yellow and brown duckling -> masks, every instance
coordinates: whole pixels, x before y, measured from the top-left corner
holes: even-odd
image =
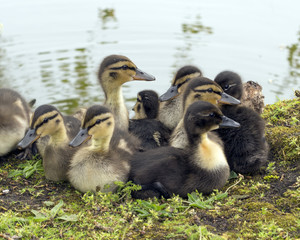
[[[31,110],[29,105],[21,95],[17,92],[11,89],[5,88],[0,88],[0,157],[5,155],[16,149],[18,142],[24,137],[25,133],[29,126]]]
[[[217,105],[221,102],[225,104],[238,104],[241,102],[233,97],[225,93],[221,87],[215,82],[207,78],[203,77],[198,77],[191,79],[185,90],[182,94],[183,98],[182,102],[184,111],[194,102],[200,100],[209,102],[215,105]],[[185,148],[188,143],[187,136],[184,126],[183,117],[174,130],[171,135],[170,141],[170,145],[174,147],[181,148]],[[214,138],[213,133],[209,137]]]
[[[128,58],[124,56],[118,55],[111,55],[103,59],[99,69],[98,76],[99,81],[105,94],[105,105],[110,108],[113,113],[115,117],[116,124],[120,129],[124,130],[128,130],[129,120],[128,111],[125,104],[122,92],[122,84],[131,81],[135,80],[152,81],[156,79],[154,77],[142,71]]]
[[[201,70],[194,66],[188,65],[179,69],[175,75],[170,88],[167,90],[168,91],[159,97],[161,102],[160,106],[159,119],[165,126],[172,130],[176,127],[183,115],[183,111],[182,100],[183,95],[180,93],[183,93],[188,83],[192,78],[202,76]]]
[[[225,153],[230,167],[233,171],[244,174],[251,174],[256,172],[267,162],[268,154],[268,145],[265,138],[265,123],[258,113],[252,109],[242,105],[238,106],[222,105],[221,109],[224,114],[229,117],[240,123],[241,127],[237,129],[218,129],[217,132],[223,141],[225,148]],[[225,75],[223,72],[216,76],[215,81],[223,87],[225,92],[229,93],[240,99],[243,95],[243,86],[241,78],[235,73],[227,70]]]
[[[173,194],[177,194],[182,197],[187,197],[187,194],[197,190],[207,195],[214,190],[222,188],[225,184],[229,176],[229,167],[223,149],[221,140],[215,141],[211,140],[208,136],[209,132],[220,127],[236,127],[237,123],[223,115],[221,111],[214,105],[208,102],[201,101],[197,101],[190,105],[185,114],[184,119],[184,125],[188,138],[188,145],[183,149],[171,147],[163,147],[149,150],[145,152],[136,153],[133,157],[131,164],[130,178],[133,182],[142,186],[142,190],[132,193],[135,198],[163,197],[168,198]]]
[[[41,105],[35,110],[31,120],[31,125],[24,138],[19,142],[18,147],[21,148],[25,148],[32,143],[36,141],[40,138],[48,137],[47,141],[42,140],[42,143],[37,145],[43,159],[43,165],[45,173],[45,177],[50,180],[56,181],[67,180],[67,171],[69,167],[69,163],[71,158],[77,149],[73,149],[68,146],[71,139],[76,135],[80,128],[80,121],[76,118],[69,116],[63,116],[53,105]]]
[[[131,136],[128,132],[120,130],[116,125],[115,118],[112,112],[109,108],[99,105],[94,105],[87,109],[80,130],[74,139],[70,142],[70,146],[77,147],[89,139],[92,139],[90,145],[79,149],[73,157],[70,164],[70,169],[68,173],[69,180],[73,187],[82,192],[93,191],[93,192],[102,191],[102,192],[115,191],[117,187],[113,182],[118,181],[127,182],[130,166],[129,159],[137,149],[137,144],[136,139]]]
[[[145,150],[168,145],[168,143],[171,131],[165,126],[157,119],[159,112],[159,103],[158,96],[156,92],[151,90],[145,90],[137,93],[137,101],[133,108],[135,115],[129,122],[129,131],[134,135],[140,139],[141,143],[141,148]]]

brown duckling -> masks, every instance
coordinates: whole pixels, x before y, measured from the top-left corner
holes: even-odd
[[[233,171],[244,174],[251,174],[256,172],[267,162],[268,154],[268,145],[265,138],[265,123],[264,121],[257,112],[250,108],[242,105],[238,106],[222,105],[221,109],[224,114],[229,117],[240,123],[241,127],[237,129],[218,129],[217,132],[224,142],[225,148],[225,153],[230,167]],[[223,87],[224,91],[239,99],[241,99],[243,95],[243,86],[242,81],[238,74],[230,71],[225,71],[216,76],[215,80],[219,85]]]
[[[29,105],[21,95],[17,92],[11,89],[5,88],[0,88],[0,157],[5,155],[16,149],[18,142],[24,137],[25,133],[29,126],[31,110]]]
[[[207,78],[203,77],[196,77],[191,80],[187,85],[184,92],[182,93],[183,97],[182,101],[184,112],[189,106],[189,105],[196,101],[200,100],[209,102],[217,106],[221,102],[227,104],[239,104],[240,101],[229,95],[225,93],[221,87],[215,82]],[[170,145],[177,148],[184,148],[188,145],[188,141],[184,126],[183,117],[174,130],[171,135],[170,141]],[[210,138],[214,138],[215,133],[210,133]]]
[[[129,159],[136,150],[134,141],[131,140],[131,136],[127,131],[123,131],[116,126],[112,111],[106,107],[99,105],[95,105],[87,109],[81,128],[76,137],[68,144],[73,147],[77,147],[87,140],[91,138],[91,144],[78,150],[71,160],[69,172],[68,171],[69,180],[73,187],[82,192],[92,191],[95,192],[99,191],[106,192],[111,191],[115,192],[118,186],[113,183],[116,181],[126,182],[127,181],[130,168]]]
[[[156,79],[152,76],[142,71],[128,58],[124,56],[118,55],[111,55],[103,59],[99,69],[98,76],[99,81],[105,94],[105,105],[109,107],[115,116],[116,125],[123,130],[128,130],[129,122],[128,110],[125,104],[122,92],[122,85],[127,82],[136,80],[152,81]]]
[[[160,96],[160,110],[158,119],[167,127],[172,130],[176,127],[183,115],[183,110],[182,101],[183,95],[180,93],[183,93],[188,83],[192,78],[202,76],[201,70],[194,66],[188,65],[179,69],[175,75],[170,88],[167,91],[167,92]]]
[[[130,178],[133,182],[142,186],[142,190],[133,193],[133,197],[144,199],[150,197],[158,197],[163,196],[168,199],[173,194],[177,194],[182,197],[187,197],[187,194],[197,190],[205,194],[209,194],[215,189],[219,189],[224,186],[229,176],[229,167],[223,149],[221,140],[217,141],[211,140],[208,136],[209,132],[220,127],[236,127],[237,123],[223,115],[221,111],[214,105],[208,102],[200,101],[196,101],[187,108],[184,118],[184,125],[188,138],[188,145],[185,149],[180,149],[172,147],[163,147],[149,150],[145,152],[137,153],[133,156],[131,167]]]
[[[140,139],[141,143],[141,148],[145,150],[168,145],[168,141],[170,136],[171,131],[158,120],[159,108],[159,103],[158,96],[156,92],[151,90],[145,90],[138,93],[137,97],[137,101],[133,109],[136,115],[129,122],[129,132],[136,136]]]
[[[31,120],[31,125],[24,138],[19,142],[18,147],[21,148],[25,148],[32,143],[36,141],[40,138],[48,137],[47,141],[43,141],[41,145],[37,145],[43,159],[43,165],[45,173],[45,177],[50,180],[56,181],[67,180],[67,172],[70,160],[73,155],[78,149],[71,149],[68,145],[70,141],[77,133],[80,127],[80,121],[76,118],[69,116],[63,116],[53,105],[41,105],[35,110]]]

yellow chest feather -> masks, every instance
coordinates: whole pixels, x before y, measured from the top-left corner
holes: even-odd
[[[202,168],[208,170],[215,170],[221,167],[229,166],[228,165],[227,160],[225,156],[224,152],[221,146],[218,144],[212,141],[206,136],[205,136],[200,144],[197,152],[198,158],[197,164]]]

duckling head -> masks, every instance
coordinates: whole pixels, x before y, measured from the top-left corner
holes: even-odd
[[[111,138],[113,134],[115,123],[113,115],[111,111],[106,107],[99,105],[94,105],[87,109],[84,118],[82,122],[81,129],[75,137],[69,144],[70,146],[75,147],[79,146],[87,140],[92,139],[92,149],[101,149],[102,151],[106,151],[109,149],[109,145]]]
[[[57,142],[63,141],[67,138],[63,117],[59,111],[53,106],[49,105],[40,105],[35,111],[32,116],[29,130],[27,132],[24,138],[19,142],[18,147],[22,149],[27,147],[41,137],[50,136],[50,140],[51,139]]]
[[[99,69],[98,76],[99,81],[101,85],[105,92],[112,90],[111,91],[117,87],[119,87],[123,84],[130,81],[135,80],[154,81],[156,77],[150,76],[152,75],[146,73],[141,70],[128,58],[124,56],[118,55],[110,55],[103,59]]]
[[[216,105],[220,102],[224,103],[225,104],[231,104],[233,105],[240,104],[240,101],[233,97],[232,97],[224,92],[222,88],[215,82],[207,78],[203,77],[197,77],[190,80],[183,94],[183,105],[186,110],[188,106],[194,102],[200,100],[209,102]]]
[[[171,99],[177,96],[182,92],[183,92],[186,86],[187,86],[187,82],[191,79],[197,77],[202,76],[202,73],[200,69],[194,66],[188,65],[179,69],[175,75],[172,82],[171,86],[167,91],[167,92],[160,96],[159,100],[162,101],[166,101]]]
[[[215,105],[205,101],[196,101],[189,106],[185,114],[184,119],[184,126],[186,130],[189,140],[192,143],[202,138],[200,136],[210,131],[217,129],[221,127],[240,127],[240,124],[229,118],[223,115],[220,109]]]
[[[137,101],[132,110],[136,113],[135,114],[134,119],[143,119],[147,118],[149,119],[153,119],[157,118],[159,109],[159,103],[158,96],[156,92],[151,90],[143,90],[145,91],[140,91],[137,95]]]
[[[236,73],[231,71],[222,71],[224,72],[220,72],[215,78],[214,81],[218,83],[221,86],[225,93],[229,94],[229,95],[234,97],[239,100],[241,100],[243,95],[243,86],[241,77]]]

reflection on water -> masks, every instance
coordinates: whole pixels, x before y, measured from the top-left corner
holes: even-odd
[[[103,30],[108,29],[116,29],[118,28],[117,23],[117,19],[115,15],[115,10],[111,8],[107,8],[103,9],[99,8],[101,9],[98,9],[98,16],[101,21]]]
[[[289,72],[291,77],[300,77],[300,30],[298,33],[298,42],[287,47],[288,51],[289,51],[288,60],[290,68]]]
[[[284,77],[281,81],[279,80],[273,84],[277,87],[277,90],[271,90],[278,96],[279,96],[283,95],[285,90],[290,89],[295,90],[299,90],[300,86],[300,31],[298,31],[298,39],[297,43],[292,44],[289,46],[287,46],[288,54],[287,60],[288,60],[289,67],[287,76]],[[279,76],[277,76],[278,80]]]
[[[155,0],[141,4],[135,0],[128,5],[119,0],[89,1],[85,2],[78,0],[42,2],[37,0],[26,1],[16,0],[2,0],[0,11],[0,87],[10,87],[16,89],[29,100],[36,97],[38,105],[49,103],[57,106],[62,112],[70,113],[79,108],[103,102],[104,96],[97,79],[97,70],[102,59],[109,54],[121,54],[129,57],[143,70],[157,77],[156,82],[132,82],[125,85],[123,90],[129,109],[138,91],[151,88],[161,94],[168,88],[172,77],[179,67],[189,64],[197,65],[207,77],[214,78],[219,71],[227,69],[240,73],[245,81],[252,80],[262,84],[267,103],[275,102],[277,96],[283,99],[291,96],[292,89],[299,89],[300,67],[300,31],[295,41],[295,32],[299,29],[300,15],[296,12],[297,7],[291,8],[280,0],[264,1],[255,0],[250,3],[238,4],[236,0],[229,0],[225,2],[168,0],[162,1]],[[291,0],[294,6],[299,6],[297,0]],[[18,20],[12,13],[17,10]],[[289,47],[280,50],[281,44]]]
[[[211,27],[205,26],[202,24],[200,15],[197,15],[195,18],[190,21],[190,23],[182,23],[181,28],[182,32],[182,36],[178,37],[183,40],[183,46],[176,47],[176,51],[174,55],[175,59],[175,63],[173,64],[174,70],[174,74],[181,67],[185,65],[191,64],[196,61],[195,60],[192,56],[191,51],[193,51],[193,46],[196,46],[201,43],[201,34],[212,34],[213,32]]]

